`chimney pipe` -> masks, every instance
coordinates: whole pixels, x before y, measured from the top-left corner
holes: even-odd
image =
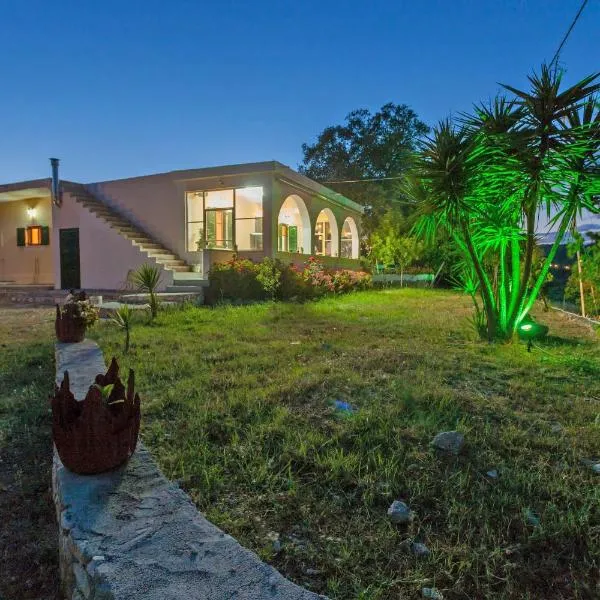
[[[52,177],[51,188],[51,194],[53,203],[59,207],[62,203],[62,194],[60,185],[59,174],[59,158],[50,158],[51,166]]]

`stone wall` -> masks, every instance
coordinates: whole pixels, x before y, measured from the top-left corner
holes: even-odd
[[[59,529],[60,572],[63,592],[68,600],[110,600],[114,599],[175,600],[189,599],[222,600],[228,599],[311,600],[323,598],[292,583],[203,517],[185,493],[162,475],[148,451],[140,444],[132,459],[117,471],[94,476],[75,475],[64,467],[55,452],[53,468],[53,491]],[[57,381],[61,379],[65,370],[69,371],[72,391],[77,399],[83,398],[96,374],[105,370],[103,355],[95,342],[86,341],[79,344],[56,344]]]

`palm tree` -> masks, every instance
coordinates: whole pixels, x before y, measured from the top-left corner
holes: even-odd
[[[149,304],[152,320],[157,316],[159,305],[157,290],[160,284],[161,275],[160,270],[157,266],[149,264],[144,264],[131,274],[131,282],[137,287],[138,291],[149,294]]]
[[[532,88],[526,92],[504,85],[514,98],[499,97],[489,104],[475,107],[474,114],[462,116],[456,124],[446,120],[439,124],[417,158],[414,172],[406,187],[407,194],[420,205],[420,218],[415,229],[419,234],[432,237],[441,227],[447,230],[464,257],[466,268],[475,275],[486,321],[486,338],[511,340],[519,325],[531,309],[544,282],[559,245],[578,214],[584,209],[600,210],[595,200],[600,192],[600,120],[596,93],[600,88],[594,81],[600,74],[590,76],[565,90],[561,88],[562,75],[542,65],[541,74],[528,77]],[[558,228],[556,239],[537,276],[532,280],[537,220],[544,211]]]
[[[124,304],[115,311],[110,320],[120,328],[124,330],[125,334],[124,353],[127,354],[130,347],[130,335],[134,312],[128,304]]]

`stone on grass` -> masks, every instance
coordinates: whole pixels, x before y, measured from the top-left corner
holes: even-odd
[[[414,518],[414,514],[410,509],[407,504],[399,500],[394,500],[388,509],[387,513],[389,518],[391,522],[396,524],[401,523],[405,523],[409,522]]]
[[[431,553],[429,549],[425,544],[421,543],[412,543],[411,547],[413,554],[414,554],[418,557],[426,557],[430,555]]]
[[[488,478],[494,479],[498,478],[498,471],[495,469],[490,469],[486,474]]]
[[[424,598],[428,598],[434,600],[444,600],[443,594],[438,590],[435,588],[422,587],[422,597]]]
[[[592,471],[596,473],[596,474],[600,474],[600,463],[594,463],[596,464],[592,464],[591,467]]]
[[[540,524],[540,517],[531,509],[529,508],[524,511],[524,515],[527,522],[529,524],[535,527],[539,526]]]
[[[464,445],[464,437],[460,432],[454,431],[439,432],[434,438],[431,443],[434,448],[440,451],[454,455],[458,455],[461,451]]]

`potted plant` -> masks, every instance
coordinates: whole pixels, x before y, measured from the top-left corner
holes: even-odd
[[[52,409],[52,426],[53,440],[62,463],[72,472],[80,474],[97,474],[117,468],[128,460],[135,450],[138,438],[140,422],[140,399],[134,388],[134,372],[130,370],[126,389],[120,379],[118,365],[114,357],[107,373],[97,375],[94,385],[90,387],[84,400],[78,402],[70,390],[69,375],[66,371],[60,387],[56,386],[54,395],[51,399]]]
[[[86,329],[94,324],[98,318],[98,309],[94,307],[84,291],[76,292],[72,290],[66,300],[63,306],[56,305],[56,316],[55,327],[57,339],[62,342],[70,342],[68,343],[81,342],[85,337]]]

